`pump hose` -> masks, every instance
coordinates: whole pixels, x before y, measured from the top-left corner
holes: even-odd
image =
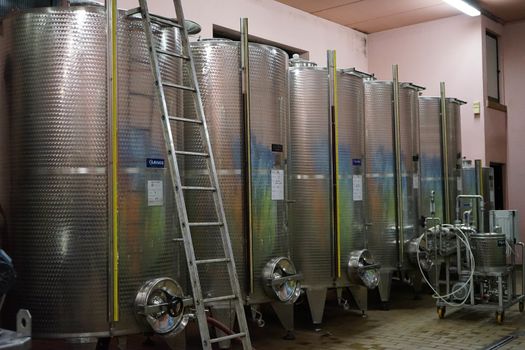
[[[216,319],[213,318],[209,316],[207,316],[207,323],[218,329],[227,335],[233,335],[234,333],[230,328]],[[238,338],[236,338],[232,339],[239,343],[242,343],[240,339]],[[252,350],[257,350],[253,347],[252,345]]]
[[[451,225],[441,225],[442,227],[451,228],[455,229],[452,231],[463,244],[466,248],[469,254],[471,264],[470,269],[470,273],[469,277],[465,283],[465,285],[468,285],[468,289],[465,298],[458,303],[449,302],[446,298],[454,295],[459,291],[457,290],[452,292],[444,295],[439,294],[439,293],[428,280],[425,275],[421,266],[419,254],[419,250],[422,238],[423,238],[424,234],[419,237],[418,240],[417,258],[418,266],[422,275],[424,280],[434,293],[433,298],[438,299],[450,306],[461,306],[465,304],[469,298],[472,291],[471,279],[473,279],[475,270],[475,262],[472,250],[470,246],[469,240],[466,234],[458,227]]]

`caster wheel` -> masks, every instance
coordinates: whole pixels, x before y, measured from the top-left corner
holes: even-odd
[[[439,319],[443,319],[445,317],[446,311],[446,307],[442,306],[444,307],[437,307],[437,311],[438,317]]]
[[[524,310],[524,302],[519,302],[519,312],[523,312]]]
[[[504,312],[496,312],[496,322],[501,325],[502,323],[503,325],[504,319]]]

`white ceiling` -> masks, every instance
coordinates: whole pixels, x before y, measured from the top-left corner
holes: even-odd
[[[372,33],[456,15],[462,13],[440,0],[276,0],[280,2],[326,19],[355,29],[367,33]],[[497,16],[506,21],[525,19],[525,0],[479,0],[480,6]]]

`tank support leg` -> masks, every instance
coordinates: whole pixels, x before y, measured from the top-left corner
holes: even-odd
[[[421,299],[421,295],[422,289],[423,283],[422,285],[423,278],[420,271],[416,270],[414,271],[409,272],[409,277],[412,283],[412,285],[414,292],[414,299],[417,300]]]
[[[336,289],[337,298],[339,306],[342,306],[345,311],[350,309],[349,303],[347,299],[343,298],[343,292],[344,288],[340,287]]]
[[[127,350],[127,337],[125,336],[119,336],[118,338],[117,336],[117,340],[118,348],[120,350]]]
[[[390,300],[391,285],[392,281],[393,271],[389,270],[391,271],[380,271],[379,276],[379,283],[378,287],[381,300],[384,309],[388,309],[388,304]]]
[[[291,340],[295,339],[294,330],[294,304],[286,304],[278,302],[272,302],[271,305],[279,320],[285,329],[287,333],[283,338],[287,340]]]
[[[350,284],[349,289],[356,302],[357,306],[361,311],[363,317],[366,317],[368,308],[367,306],[368,300],[367,302],[368,296],[368,290],[366,287],[358,285],[351,285]]]
[[[108,337],[106,338],[99,338],[96,345],[96,350],[108,350],[111,340],[112,339]]]
[[[311,314],[314,325],[320,325],[322,322],[324,310],[326,300],[327,288],[315,289],[310,289],[309,287],[306,291],[308,302],[310,309]]]

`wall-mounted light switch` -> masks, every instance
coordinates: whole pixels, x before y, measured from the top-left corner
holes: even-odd
[[[473,103],[473,112],[477,118],[478,117],[479,117],[481,110],[481,105],[480,101],[476,101],[474,102]]]

